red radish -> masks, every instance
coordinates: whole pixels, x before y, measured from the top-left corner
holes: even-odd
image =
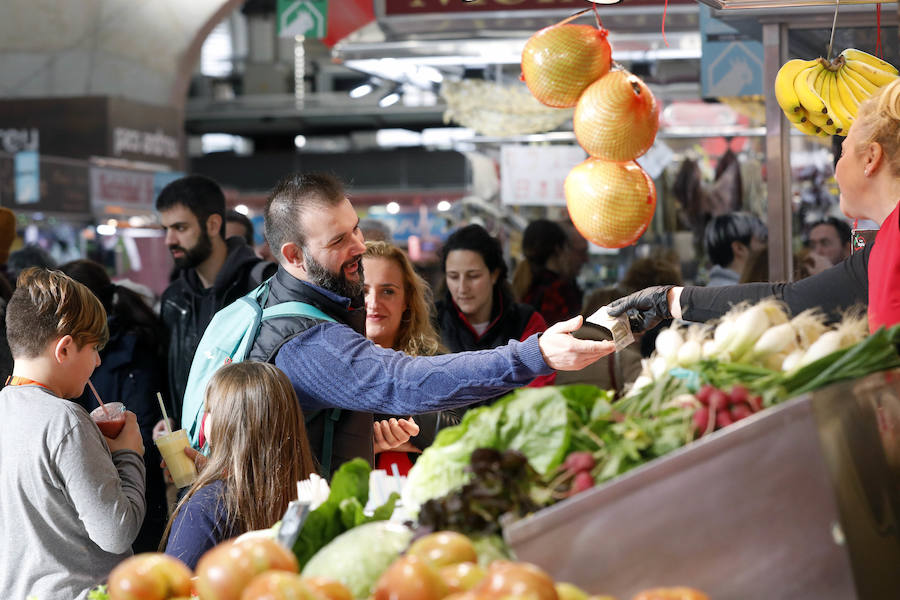
[[[730,414],[727,410],[721,410],[716,413],[716,424],[719,429],[724,428],[730,425],[734,422]]]
[[[589,158],[573,168],[565,179],[564,188],[569,213],[576,228],[582,236],[600,246],[608,248],[619,248],[632,244],[646,231],[655,210],[656,202],[656,191],[652,180],[636,162],[618,163]]]
[[[659,105],[647,85],[637,76],[622,70],[613,70],[589,86],[579,98],[573,118],[574,133],[580,145],[592,156],[606,160],[621,162],[634,160],[645,153],[652,146],[659,127]]]
[[[708,406],[709,402],[710,395],[717,389],[710,384],[705,384],[697,391],[696,397],[703,405]]]
[[[763,406],[763,401],[761,396],[754,396],[748,397],[747,402],[752,410],[755,412],[762,410]]]
[[[709,424],[710,412],[708,408],[704,406],[697,409],[693,415],[693,423],[695,432],[701,435],[708,429]]]
[[[582,472],[577,473],[574,479],[572,487],[572,493],[578,493],[586,490],[594,486],[595,482],[594,479],[589,472],[582,471]]]
[[[750,416],[754,413],[749,406],[745,403],[733,405],[730,410],[731,416],[734,421],[737,421]]]
[[[566,458],[563,465],[565,469],[575,473],[586,471],[590,471],[596,464],[593,456],[590,452],[584,451],[577,451],[569,454]]]
[[[563,108],[575,106],[584,89],[609,71],[611,63],[611,49],[607,40],[608,30],[585,25],[557,24],[538,31],[527,41],[523,50],[521,65],[523,79],[534,97],[546,105]]]
[[[723,391],[716,389],[710,393],[709,400],[709,406],[711,410],[722,411],[727,409],[728,401],[728,397]]]
[[[730,395],[731,403],[737,405],[746,402],[748,398],[749,394],[747,388],[739,384],[735,384],[731,389]]]

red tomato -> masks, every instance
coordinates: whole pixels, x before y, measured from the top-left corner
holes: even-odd
[[[240,600],[322,600],[322,596],[316,591],[307,586],[298,574],[281,571],[268,571],[252,578],[241,594]]]
[[[420,557],[436,568],[463,562],[477,562],[478,557],[471,540],[463,534],[451,531],[440,531],[425,536],[415,541],[408,549],[406,554]]]
[[[529,598],[535,600],[558,600],[558,596],[554,582],[548,574],[536,566],[528,563],[497,560],[490,564],[484,580],[473,591],[480,599],[501,599],[513,597]]]
[[[372,600],[440,600],[448,594],[447,586],[438,573],[428,562],[416,556],[407,555],[396,560],[381,576],[376,584]]]
[[[255,575],[271,570],[276,570],[297,573],[299,568],[296,558],[292,552],[271,539],[265,538],[251,538],[241,542],[231,541],[220,544],[201,557],[196,568],[196,591],[203,600],[239,600],[241,592]]]
[[[186,597],[191,595],[191,571],[186,565],[177,559],[161,553],[143,553],[129,558],[118,565],[110,574],[108,582],[108,589],[110,600],[166,600],[180,596]]]
[[[353,600],[353,596],[344,584],[334,580],[323,577],[304,577],[303,580],[307,587],[316,591],[329,600]]]
[[[440,575],[446,584],[451,594],[468,591],[474,588],[482,581],[486,574],[486,569],[473,562],[463,562],[450,565],[444,567],[439,570]]]
[[[669,588],[656,588],[643,591],[634,597],[633,600],[709,600],[708,596],[701,592],[695,589],[684,587],[673,587]]]

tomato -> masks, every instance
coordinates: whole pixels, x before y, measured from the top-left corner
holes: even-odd
[[[440,531],[425,536],[415,541],[407,551],[407,555],[418,556],[436,568],[463,562],[477,562],[478,558],[473,544],[465,535],[451,531]]]
[[[382,575],[376,584],[372,600],[440,600],[448,594],[447,586],[434,567],[424,560],[416,556],[407,555],[396,560]]]
[[[645,590],[635,596],[633,600],[709,600],[708,596],[698,590],[686,587],[671,587],[669,588],[657,588]]]
[[[535,600],[559,600],[554,582],[548,574],[536,566],[529,563],[496,560],[489,566],[487,574],[482,582],[473,590],[479,598],[492,599],[501,599],[509,597],[526,597]]]
[[[240,600],[322,600],[322,596],[316,591],[306,585],[298,574],[282,571],[268,571],[252,578],[240,595]]]
[[[304,577],[303,581],[306,586],[316,591],[329,600],[353,600],[353,597],[348,588],[341,583],[324,577]]]
[[[159,553],[143,553],[129,558],[118,565],[110,574],[108,582],[108,589],[110,600],[165,600],[180,596],[191,596],[191,570],[178,559]]]
[[[456,593],[470,590],[480,583],[486,574],[486,569],[473,562],[462,562],[440,568],[439,573],[442,578],[447,585],[451,593]]]
[[[560,582],[555,585],[559,600],[588,600],[588,594],[576,586],[570,583]]]
[[[284,571],[297,574],[299,568],[296,558],[291,551],[269,538],[250,538],[239,542],[233,541],[220,544],[201,557],[196,568],[196,589],[202,600],[238,600],[243,589],[255,575],[271,570]]]

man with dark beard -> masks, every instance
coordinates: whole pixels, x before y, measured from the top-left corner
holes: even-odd
[[[467,405],[526,384],[538,376],[551,373],[554,369],[578,370],[614,350],[613,343],[574,339],[569,333],[581,327],[581,316],[550,327],[546,332],[487,351],[418,357],[377,346],[365,337],[362,258],[366,249],[358,218],[339,181],[328,175],[300,174],[287,177],[277,185],[266,204],[265,235],[280,264],[270,283],[264,307],[295,301],[311,304],[333,320],[305,317],[276,317],[262,322],[249,359],[272,362],[289,376],[305,414],[310,444],[326,477],[340,464],[357,456],[373,462],[373,413],[418,414]]]
[[[224,238],[225,200],[223,192],[215,181],[201,175],[191,175],[172,182],[163,189],[155,202],[160,221],[166,232],[165,240],[179,272],[161,297],[161,317],[169,334],[168,373],[170,416],[180,419],[183,396],[194,353],[209,322],[216,312],[256,287],[263,277],[273,273],[276,265],[262,261],[240,237]]]

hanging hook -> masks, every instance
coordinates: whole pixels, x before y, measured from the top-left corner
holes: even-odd
[[[828,45],[826,59],[830,62],[833,49],[833,43],[836,26],[839,4],[840,0],[835,0],[835,9],[832,27],[829,43]]]

